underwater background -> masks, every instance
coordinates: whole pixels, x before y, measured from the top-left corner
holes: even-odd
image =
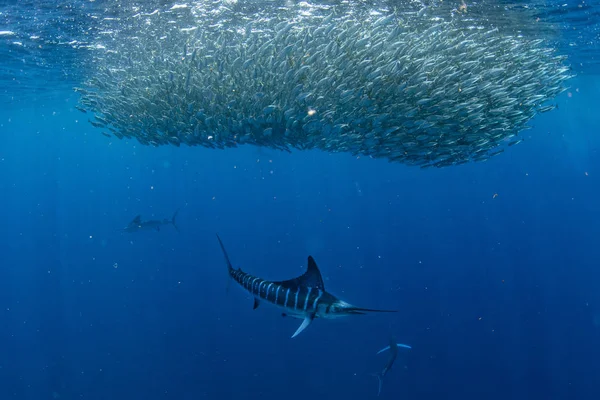
[[[181,146],[145,146],[133,140],[106,139],[76,108],[79,96],[69,84],[52,86],[57,71],[38,69],[24,89],[10,79],[28,68],[4,61],[0,121],[0,319],[0,399],[170,399],[233,398],[238,399],[377,398],[377,380],[369,374],[380,371],[387,357],[377,353],[393,336],[413,349],[401,349],[393,368],[386,376],[380,397],[410,399],[598,399],[600,362],[600,244],[599,71],[594,54],[567,54],[582,65],[555,101],[556,110],[534,117],[522,143],[489,160],[442,168],[422,169],[371,157],[312,150],[287,152],[250,145],[224,149]],[[252,297],[229,280],[215,232],[222,238],[234,266],[266,279],[283,280],[303,274],[309,254],[317,261],[328,291],[358,306],[399,310],[394,314],[358,316],[334,321],[316,320],[303,334],[290,338],[300,323],[267,306],[252,310]],[[120,232],[138,214],[144,220],[170,218],[178,208],[177,226],[132,233]],[[590,44],[598,37],[594,20],[581,35]],[[587,7],[586,18],[598,18],[597,4]],[[13,1],[2,11],[15,10]]]

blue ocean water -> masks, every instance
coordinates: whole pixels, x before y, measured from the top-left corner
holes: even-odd
[[[225,150],[143,146],[133,141],[108,140],[87,122],[87,116],[74,109],[78,95],[62,89],[0,107],[0,205],[3,221],[0,231],[0,399],[168,399],[233,398],[238,399],[375,398],[378,383],[370,374],[381,369],[387,356],[375,353],[387,344],[391,334],[413,349],[403,349],[385,380],[381,398],[424,399],[596,399],[600,394],[597,377],[600,366],[600,274],[598,270],[600,226],[598,203],[600,180],[598,95],[600,86],[597,76],[587,71],[569,81],[570,89],[557,98],[558,110],[537,116],[523,143],[486,162],[426,170],[363,157],[314,151],[281,152],[248,146]],[[395,314],[359,316],[337,321],[317,320],[297,338],[289,339],[300,323],[265,305],[253,310],[251,297],[229,280],[215,233],[221,236],[235,267],[270,280],[286,279],[303,274],[310,254],[321,268],[327,290],[358,306],[400,310]],[[132,234],[118,231],[140,213],[143,219],[169,219],[177,208],[179,232],[172,227]]]

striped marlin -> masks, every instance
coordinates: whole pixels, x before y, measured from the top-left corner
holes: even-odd
[[[283,281],[269,281],[253,276],[238,269],[233,268],[221,239],[217,233],[217,238],[224,255],[228,270],[229,276],[254,296],[254,309],[256,309],[263,300],[283,309],[285,315],[304,320],[292,336],[294,338],[307,328],[315,318],[331,319],[370,312],[397,312],[393,310],[383,310],[362,308],[354,306],[326,292],[321,274],[312,256],[308,256],[308,264],[306,272],[297,278]]]

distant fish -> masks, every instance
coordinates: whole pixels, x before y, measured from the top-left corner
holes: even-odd
[[[259,306],[259,299],[284,309],[284,315],[304,320],[300,326],[292,336],[294,338],[310,325],[315,318],[331,319],[370,312],[397,312],[390,310],[369,309],[356,307],[340,299],[325,291],[323,280],[320,272],[312,256],[308,256],[308,264],[307,271],[299,277],[284,281],[267,281],[244,272],[240,269],[233,269],[227,253],[221,240],[217,234],[218,240],[224,255],[230,277],[232,278],[254,296],[254,310]]]
[[[106,124],[101,123],[93,121],[92,121],[88,119],[88,123],[89,121],[93,126],[98,128],[102,128],[106,127]]]
[[[128,225],[128,226],[122,229],[123,232],[131,233],[143,230],[153,230],[160,231],[160,226],[172,224],[177,231],[180,232],[176,224],[176,218],[179,210],[180,209],[176,210],[171,219],[141,221],[141,215],[137,215]]]
[[[401,347],[411,349],[411,346],[403,344],[397,343],[395,342],[394,338],[390,338],[390,345],[380,350],[377,354],[381,353],[388,350],[392,350],[389,358],[381,372],[377,373],[373,373],[372,375],[378,378],[378,384],[379,382],[378,391],[378,396],[380,395],[382,388],[383,383],[383,379],[389,371],[394,363],[397,357],[398,352],[398,348]]]

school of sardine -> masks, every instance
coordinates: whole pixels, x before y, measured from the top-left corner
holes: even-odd
[[[417,13],[409,18],[397,12],[349,13],[333,9],[320,16],[273,12],[247,18],[233,18],[217,23],[205,13],[198,13],[194,23],[182,26],[175,12],[140,13],[129,27],[129,40],[121,41],[96,59],[97,68],[87,82],[74,89],[81,94],[79,110],[88,113],[92,124],[119,138],[134,138],[144,145],[181,145],[223,148],[248,144],[284,150],[315,148],[331,152],[345,152],[425,167],[441,167],[485,160],[522,141],[519,134],[536,114],[552,110],[555,106],[547,103],[566,89],[565,81],[572,76],[565,58],[540,39],[503,31],[467,18],[441,18]],[[188,15],[194,15],[194,8],[187,8]]]

